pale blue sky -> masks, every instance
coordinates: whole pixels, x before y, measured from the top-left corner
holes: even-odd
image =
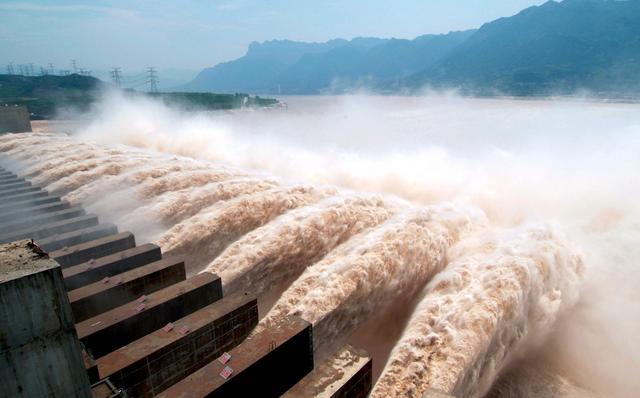
[[[364,36],[409,38],[428,33],[438,33],[478,27],[483,23],[504,16],[510,16],[527,7],[545,2],[532,0],[362,0],[191,0],[159,1],[155,0],[37,1],[22,1],[0,0],[0,68],[9,62],[42,65],[53,63],[56,68],[70,68],[70,59],[76,59],[79,66],[94,70],[120,66],[126,70],[139,69],[151,65],[161,68],[199,69],[241,56],[250,42],[274,39],[287,39],[307,41],[324,41],[334,38],[349,38]]]

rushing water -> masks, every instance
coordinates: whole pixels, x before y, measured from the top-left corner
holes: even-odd
[[[110,94],[85,123],[65,125],[70,137],[43,124],[36,133],[0,136],[2,162],[74,203],[81,203],[108,220],[162,246],[164,252],[186,257],[189,273],[214,272],[222,277],[225,292],[246,290],[260,295],[260,329],[291,313],[313,322],[316,359],[320,360],[349,340],[372,353],[376,378],[373,397],[420,396],[429,387],[461,396],[606,396],[633,397],[639,391],[640,327],[637,259],[640,254],[640,207],[635,199],[639,193],[640,105],[577,101],[527,101],[462,99],[451,95],[410,98],[364,96],[287,98],[289,109],[184,115],[152,102],[134,102]]]

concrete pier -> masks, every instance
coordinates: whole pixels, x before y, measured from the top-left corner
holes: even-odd
[[[108,378],[118,387],[125,389],[127,396],[139,398],[152,397],[232,349],[243,341],[258,322],[257,299],[238,292],[172,323],[170,327],[158,330],[128,345],[97,360],[98,369],[101,378]]]
[[[117,227],[113,224],[109,223],[105,223],[86,228],[55,235],[42,239],[37,240],[38,245],[42,247],[46,251],[50,252],[77,245],[112,235],[116,235],[118,232]]]
[[[105,237],[65,248],[50,253],[48,254],[60,264],[62,268],[66,268],[72,266],[88,261],[92,259],[96,259],[135,247],[135,238],[131,232],[123,232],[118,234]]]
[[[0,246],[0,351],[0,372],[1,396],[10,397],[90,397],[89,381],[84,367],[69,305],[64,287],[60,268],[55,262],[44,255],[28,241],[20,241]]]
[[[81,287],[101,280],[106,277],[110,277],[130,270],[146,264],[161,260],[162,257],[160,248],[153,244],[145,244],[140,246],[119,252],[112,255],[106,256],[67,268],[63,270],[64,283],[68,290],[77,289]]]
[[[13,133],[30,132],[32,131],[28,109],[24,106],[0,106],[0,133],[12,132]]]
[[[17,240],[26,239],[43,239],[55,234],[59,234],[90,227],[98,224],[98,218],[94,215],[82,215],[80,216],[50,223],[44,225],[34,226],[18,231],[14,231],[6,234],[0,235],[0,243],[5,243]]]
[[[3,293],[0,297],[0,346],[4,353],[0,367],[0,396],[50,396],[108,398],[124,394],[128,397],[204,397],[251,396],[276,397],[286,393],[288,397],[366,397],[371,388],[371,359],[348,345],[314,370],[312,325],[294,316],[247,337],[258,322],[257,300],[239,291],[224,299],[220,277],[205,272],[186,280],[185,263],[179,258],[163,258],[160,248],[152,243],[136,247],[135,237],[129,232],[117,233],[116,225],[99,223],[98,218],[17,176],[0,168],[0,240],[33,239],[21,242],[33,251],[29,256],[17,256],[18,266],[7,273],[26,272],[24,277],[16,277],[23,282],[35,275],[40,275],[17,289],[25,295]],[[48,262],[49,266],[33,272],[23,266],[34,259]],[[58,302],[50,300],[52,282],[46,282],[50,274],[55,276],[55,293],[60,297]],[[55,333],[46,329],[62,317],[65,323]],[[5,289],[12,281],[0,271],[0,288]],[[55,309],[47,311],[31,304],[45,301]],[[11,340],[12,334],[29,336],[18,342]],[[3,252],[0,245],[0,265]]]
[[[0,176],[0,189],[6,186],[7,185],[14,184],[19,182],[23,182],[27,181],[23,179],[16,176]]]
[[[15,222],[15,220],[19,220],[39,214],[44,214],[61,210],[67,209],[71,206],[68,202],[64,201],[47,203],[24,208],[11,210],[0,213],[0,224]]]
[[[7,183],[10,183],[18,181],[25,181],[24,179],[12,173],[5,173],[0,175],[0,185]]]
[[[142,302],[134,301],[79,323],[75,326],[79,337],[90,354],[95,358],[99,358],[144,336],[163,327],[168,323],[174,321],[194,312],[222,298],[222,288],[220,278],[213,274],[203,273],[149,295]]]
[[[9,211],[18,210],[29,207],[33,207],[43,205],[48,203],[52,203],[61,201],[61,198],[57,196],[46,196],[38,198],[30,199],[23,201],[4,203],[0,204],[0,213],[4,213]]]
[[[168,258],[135,269],[127,272],[102,279],[102,280],[69,292],[68,294],[75,321],[79,322],[135,300],[141,296],[150,294],[186,279],[185,266],[183,261]]]
[[[44,197],[50,194],[46,191],[42,190],[38,191],[36,191],[24,193],[16,194],[11,196],[7,196],[3,197],[3,201],[6,202],[16,202],[32,198]]]
[[[89,380],[92,385],[100,380],[99,374],[96,362],[87,354],[85,350],[82,350],[82,356],[85,369],[89,378]]]
[[[24,178],[20,177],[15,174],[14,173],[5,171],[5,172],[0,173],[0,186],[5,180],[10,179],[12,179],[22,181],[26,181]]]
[[[22,187],[9,189],[0,191],[0,199],[8,197],[10,197],[27,193],[43,191],[41,187],[35,186],[28,186],[24,187],[25,186]]]
[[[6,233],[25,229],[66,219],[77,217],[86,214],[83,208],[74,206],[70,208],[63,210],[35,215],[31,217],[0,225],[0,233]]]
[[[238,346],[229,352],[231,357],[226,364],[215,360],[157,396],[162,398],[241,397],[279,397],[293,386],[313,369],[313,348],[311,324],[297,317],[289,317],[270,329],[262,331],[251,336]],[[226,378],[221,375],[227,366],[232,373]]]
[[[0,184],[0,192],[8,191],[9,190],[21,188],[26,187],[30,187],[32,183],[24,180],[15,180],[15,181],[5,184]]]

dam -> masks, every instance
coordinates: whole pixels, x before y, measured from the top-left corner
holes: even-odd
[[[33,328],[29,335],[14,338],[5,348],[7,365],[2,376],[15,396],[58,396],[197,397],[212,396],[363,397],[409,396],[420,397],[478,397],[484,395],[512,358],[504,347],[520,348],[575,301],[574,288],[582,274],[582,259],[558,236],[543,227],[504,230],[493,228],[477,211],[447,203],[416,205],[374,193],[345,192],[333,186],[292,183],[219,163],[125,146],[94,144],[66,134],[38,132],[0,135],[0,242],[7,272],[3,285],[16,299],[5,307],[14,309],[2,329],[10,333]],[[37,325],[50,311],[59,322],[46,331]],[[38,279],[45,276],[51,286],[37,282],[43,291],[37,301],[32,293]],[[19,311],[18,301],[38,311]],[[51,383],[73,379],[74,383]]]
[[[0,196],[4,199],[0,211],[0,263],[2,268],[3,316],[13,344],[2,348],[20,355],[6,355],[9,363],[3,369],[4,391],[11,396],[143,397],[250,396],[305,396],[365,397],[371,389],[371,359],[364,353],[346,345],[336,357],[314,366],[311,324],[300,318],[290,318],[271,329],[249,336],[258,321],[258,300],[250,291],[223,296],[220,278],[209,273],[186,277],[184,260],[162,256],[159,246],[151,244],[137,245],[133,233],[118,231],[115,225],[100,222],[98,217],[68,203],[4,169],[0,169]],[[49,331],[42,324],[49,315],[62,321]],[[26,325],[32,328],[29,335],[16,331]],[[37,347],[37,341],[44,341],[47,349]],[[211,384],[202,384],[203,376]],[[20,376],[13,380],[8,374]],[[27,372],[26,367],[38,367]],[[51,380],[58,380],[53,388]]]

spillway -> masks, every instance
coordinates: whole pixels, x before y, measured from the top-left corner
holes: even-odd
[[[352,380],[362,389],[373,387],[372,397],[412,396],[421,397],[432,389],[458,397],[480,397],[487,393],[512,362],[541,342],[558,317],[576,304],[584,263],[577,250],[547,226],[500,228],[491,225],[480,209],[443,202],[420,206],[388,195],[348,191],[332,186],[287,182],[277,178],[221,164],[127,147],[83,142],[63,134],[24,133],[0,135],[0,164],[29,180],[48,195],[58,195],[71,206],[84,206],[104,219],[153,241],[141,254],[121,236],[123,258],[83,258],[82,264],[99,259],[94,272],[117,268],[122,285],[132,289],[144,286],[146,275],[165,272],[175,278],[157,286],[160,292],[183,279],[205,285],[216,282],[219,295],[229,296],[233,303],[211,311],[209,316],[221,317],[241,307],[256,312],[233,344],[235,356],[263,348],[265,332],[284,345],[307,344],[311,357],[294,359],[304,368],[309,360],[329,365],[317,368],[328,372],[346,354],[357,359]],[[399,322],[402,333],[386,352],[374,355],[373,362],[389,357],[376,384],[368,387],[359,377],[371,377],[371,364],[353,350],[343,348],[357,334],[362,336],[365,325],[384,321],[382,315],[405,303],[417,303]],[[75,293],[71,305],[88,319],[98,315],[105,324],[110,311],[126,311],[103,303],[91,310],[85,302],[116,293],[95,286],[96,291]],[[187,375],[219,368],[214,363],[202,362],[187,371],[174,369],[175,392],[191,386]],[[168,259],[163,263],[135,271],[135,256],[149,255],[159,247]],[[137,334],[132,330],[126,342],[148,337],[156,345],[154,324]],[[316,391],[317,374],[311,373],[293,391]],[[158,308],[172,308],[174,296],[149,290],[158,300]],[[118,347],[95,346],[95,360],[104,355],[119,363],[110,353]],[[83,238],[68,227],[63,238],[74,243]],[[250,374],[253,361],[267,361],[268,350],[263,359],[247,358],[245,373]],[[87,324],[83,323],[87,345],[96,344]],[[107,376],[126,384],[116,367]],[[91,226],[91,233],[113,232],[109,227]],[[91,250],[99,244],[113,247],[114,242],[95,243],[75,250]],[[67,244],[49,239],[44,241],[61,250]],[[153,352],[163,352],[170,346],[153,345]],[[243,298],[245,291],[258,298],[256,302]],[[88,269],[74,270],[70,282]],[[21,236],[19,231],[1,231],[8,236]],[[204,330],[212,325],[189,320]],[[204,384],[202,390],[228,387]],[[94,336],[112,336],[106,328]],[[124,331],[126,327],[113,324],[112,329]],[[274,351],[286,358],[286,348]],[[131,386],[132,394],[146,389]],[[13,198],[12,184],[5,191]],[[54,217],[48,213],[33,217]]]

